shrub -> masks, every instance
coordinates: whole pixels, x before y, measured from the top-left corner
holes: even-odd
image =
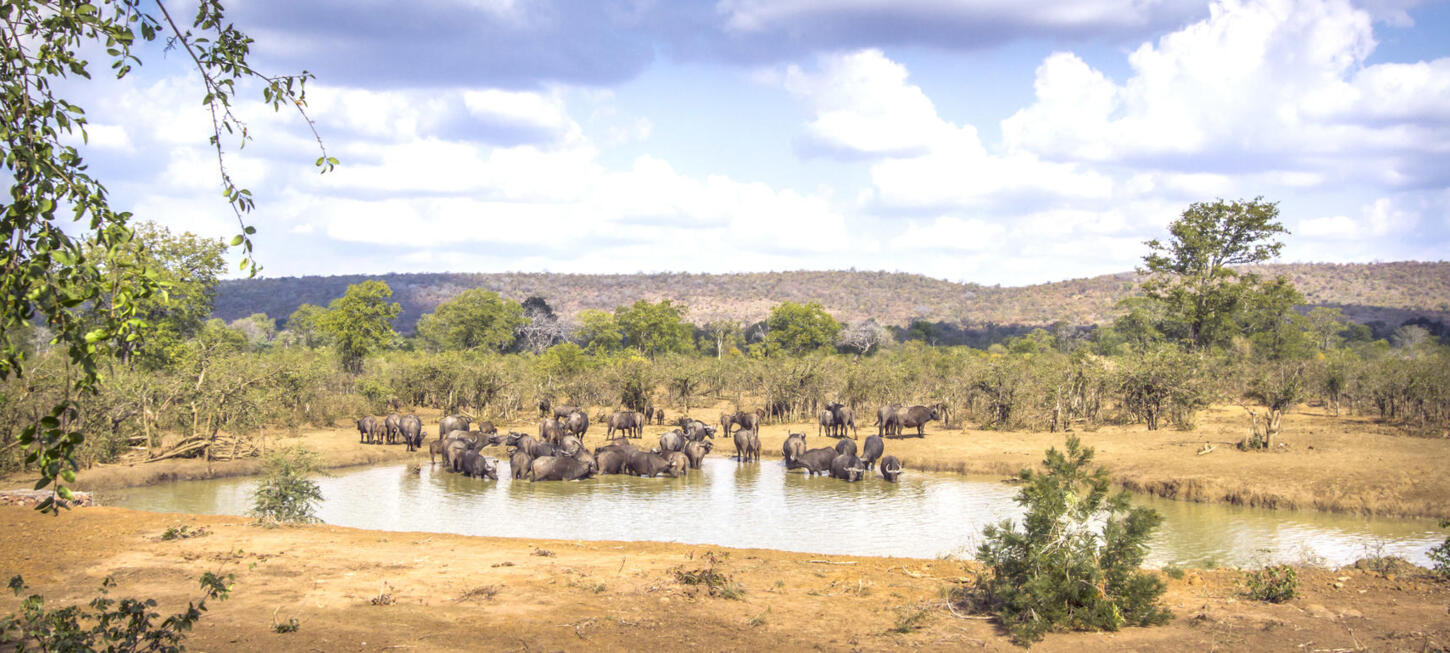
[[[0,618],[0,649],[23,651],[32,647],[44,651],[153,651],[166,653],[183,651],[186,634],[205,613],[208,599],[226,600],[229,590],[226,579],[209,572],[199,579],[204,597],[195,603],[189,603],[186,610],[156,622],[160,615],[153,610],[157,604],[153,599],[113,599],[106,596],[115,583],[109,576],[104,580],[98,596],[86,604],[51,610],[46,609],[42,595],[34,594],[22,599],[18,613]],[[28,588],[18,574],[10,580],[9,586],[18,598]]]
[[[1018,644],[1029,645],[1058,627],[1076,630],[1114,630],[1125,625],[1154,625],[1171,620],[1171,614],[1158,603],[1165,587],[1160,579],[1139,569],[1148,551],[1147,540],[1162,518],[1151,509],[1131,507],[1127,492],[1110,493],[1107,471],[1101,466],[1089,472],[1094,450],[1082,447],[1079,438],[1069,437],[1065,454],[1054,448],[1048,450],[1043,473],[1025,469],[1019,474],[1024,484],[1015,500],[1028,510],[1020,530],[1011,520],[984,529],[984,541],[976,555],[986,565],[971,589],[962,595],[977,607],[993,613]]]
[[[317,454],[300,446],[281,448],[269,455],[265,462],[265,475],[252,495],[253,504],[251,515],[264,524],[291,523],[312,523],[320,521],[315,514],[316,506],[323,498],[318,484],[306,477],[319,469],[319,460]]]
[[[1282,603],[1292,599],[1296,593],[1298,585],[1297,573],[1294,568],[1288,565],[1274,565],[1265,567],[1259,570],[1248,572],[1245,578],[1248,596],[1257,600],[1275,603]]]
[[[1450,537],[1447,537],[1445,541],[1429,550],[1428,556],[1432,563],[1431,571],[1443,579],[1450,579]],[[1440,522],[1441,528],[1450,528],[1450,520]]]

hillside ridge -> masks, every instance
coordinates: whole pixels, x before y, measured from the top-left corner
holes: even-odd
[[[343,293],[348,285],[372,278],[386,281],[403,309],[394,326],[404,333],[412,332],[418,317],[466,289],[485,288],[519,302],[532,295],[543,296],[560,315],[571,316],[583,309],[609,310],[639,300],[670,299],[688,306],[687,319],[701,325],[720,318],[749,322],[760,320],[780,301],[819,302],[838,319],[850,321],[871,317],[886,325],[905,325],[917,319],[967,325],[1045,325],[1059,320],[1077,326],[1112,320],[1116,302],[1132,294],[1138,273],[1126,272],[1015,287],[960,283],[912,273],[850,270],[802,271],[710,274],[679,272],[645,274],[485,273],[403,273],[291,277],[221,281],[213,315],[228,321],[259,312],[281,322],[304,302],[324,306]],[[1254,266],[1252,270],[1264,276],[1286,275],[1305,295],[1310,305],[1340,306],[1353,321],[1399,323],[1418,316],[1450,321],[1450,262],[1407,261],[1378,263],[1289,263]]]

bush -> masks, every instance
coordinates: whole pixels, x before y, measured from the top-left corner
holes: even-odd
[[[1429,550],[1428,556],[1432,563],[1432,572],[1441,578],[1450,580],[1450,537],[1447,537],[1445,541]],[[1441,528],[1450,528],[1450,520],[1440,522]]]
[[[169,616],[158,624],[156,620],[160,615],[153,610],[157,604],[153,599],[113,599],[106,596],[115,583],[109,576],[104,580],[98,596],[84,606],[79,605],[47,611],[42,595],[35,594],[22,599],[18,613],[0,618],[0,647],[24,652],[32,647],[44,651],[153,651],[166,653],[183,651],[185,635],[207,610],[208,599],[226,600],[229,590],[225,579],[209,572],[200,578],[204,598],[188,605],[186,611]],[[18,598],[28,588],[18,574],[10,580],[9,586]]]
[[[971,589],[963,593],[975,606],[995,614],[1017,643],[1024,646],[1041,639],[1049,631],[1060,628],[1079,630],[1115,630],[1125,625],[1163,624],[1173,616],[1158,603],[1165,587],[1160,579],[1139,569],[1148,551],[1147,540],[1162,518],[1151,509],[1131,507],[1127,492],[1110,493],[1107,471],[1101,466],[1089,472],[1094,450],[1082,447],[1079,438],[1069,437],[1065,455],[1054,448],[1048,450],[1043,473],[1024,469],[1020,475],[1024,484],[1016,500],[1028,510],[1020,530],[1010,520],[986,529],[976,557],[986,565]]]
[[[317,454],[299,445],[276,450],[265,460],[265,475],[252,495],[253,505],[251,514],[264,524],[291,523],[312,523],[320,521],[315,514],[316,504],[323,500],[319,485],[306,477],[319,469],[319,460]]]
[[[1260,570],[1248,572],[1245,579],[1249,596],[1257,600],[1275,603],[1282,603],[1292,599],[1296,593],[1298,585],[1297,573],[1294,568],[1288,565],[1267,566]]]

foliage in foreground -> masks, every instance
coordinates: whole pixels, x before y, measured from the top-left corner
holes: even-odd
[[[984,529],[984,541],[976,555],[986,565],[969,594],[979,607],[994,614],[1019,645],[1029,645],[1055,629],[1090,630],[1115,630],[1126,625],[1152,625],[1164,623],[1173,615],[1158,603],[1164,587],[1160,579],[1139,569],[1148,552],[1147,540],[1162,518],[1153,510],[1131,506],[1126,491],[1110,494],[1108,473],[1104,467],[1090,468],[1094,450],[1082,447],[1079,438],[1068,437],[1066,453],[1050,448],[1044,461],[1045,473],[1026,469],[1019,473],[1024,485],[1015,500],[1028,510],[1020,529],[1009,520]]]
[[[229,590],[226,579],[207,571],[200,579],[203,597],[195,603],[189,603],[186,610],[157,622],[156,601],[152,599],[113,599],[106,596],[115,583],[109,576],[104,580],[98,596],[87,604],[47,610],[43,596],[34,594],[23,599],[17,613],[0,618],[0,648],[11,647],[16,651],[30,650],[78,652],[106,651],[110,652],[151,651],[166,653],[186,650],[183,643],[187,633],[207,610],[207,600],[226,600]],[[8,584],[17,597],[28,588],[18,574]]]
[[[309,479],[308,475],[319,470],[320,460],[317,454],[301,446],[281,448],[269,455],[265,462],[265,474],[252,496],[253,504],[251,515],[264,524],[293,523],[315,523],[321,521],[316,515],[316,505],[322,501],[322,493],[317,483]]]

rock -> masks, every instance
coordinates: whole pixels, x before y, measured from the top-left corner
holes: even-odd
[[[1353,618],[1362,619],[1363,615],[1360,611],[1353,609],[1344,609],[1339,612],[1339,616],[1342,618]]]
[[[1319,604],[1308,604],[1304,609],[1306,613],[1315,618],[1326,619],[1333,619],[1335,615],[1323,605]]]
[[[1350,580],[1350,576],[1340,576],[1336,578],[1337,581],[1344,582]]]
[[[1332,584],[1335,589],[1343,589],[1344,587],[1344,583],[1340,582],[1336,582]]]

